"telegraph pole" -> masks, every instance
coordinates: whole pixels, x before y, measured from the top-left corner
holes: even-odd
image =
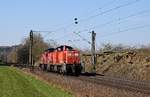
[[[92,33],[92,37],[91,48],[91,55],[92,55],[91,59],[93,67],[92,69],[92,73],[95,74],[96,74],[96,60],[95,47],[95,41],[96,33],[94,31],[90,32]]]
[[[17,48],[15,44],[15,62],[13,63],[17,64]]]
[[[29,55],[29,63],[32,70],[34,69],[33,64],[33,31],[31,29],[30,34],[30,48],[29,52],[30,50]]]

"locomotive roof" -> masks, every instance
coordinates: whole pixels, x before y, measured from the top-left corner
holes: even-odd
[[[56,48],[63,47],[64,47],[64,46],[68,48],[73,48],[71,46],[63,45],[60,46]]]
[[[56,48],[50,48],[45,50],[45,52],[52,52],[57,49],[59,48],[63,48],[64,46],[69,49],[72,50],[74,49],[70,46],[64,45],[62,45]]]
[[[65,46],[67,48],[73,49],[71,46],[63,45],[60,46],[55,49],[59,48],[63,48]]]
[[[50,48],[44,51],[48,51],[51,52],[55,50],[55,48]]]

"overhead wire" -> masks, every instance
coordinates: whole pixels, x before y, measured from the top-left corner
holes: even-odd
[[[121,30],[117,32],[109,33],[109,35],[100,36],[102,37],[100,38],[104,38],[110,36],[111,36],[125,32],[126,32],[139,29],[150,27],[150,24],[146,24],[148,25],[143,25],[129,28],[122,30]]]
[[[95,15],[93,15],[79,21],[80,22],[84,22],[94,18],[98,16],[103,15],[107,13],[108,13],[121,8],[134,4],[142,0],[134,0],[136,1],[129,2],[125,4],[122,4],[110,9],[106,10]]]
[[[95,15],[90,16],[84,19],[79,20],[78,22],[84,22],[92,19],[98,16],[103,15],[107,13],[111,12],[118,9],[128,6],[135,3],[139,1],[142,1],[140,0],[134,0],[136,1],[129,2],[125,4],[122,4],[110,9],[106,10]],[[72,26],[74,23],[71,23],[63,27],[57,29],[52,32],[57,32],[57,31],[65,28],[68,27]],[[89,44],[90,42],[78,33],[74,33],[77,35],[81,38],[83,39],[81,40],[87,41]],[[48,33],[44,36],[47,37],[49,33]],[[112,0],[114,1],[116,0]],[[100,9],[102,9],[101,7]],[[65,37],[64,35],[63,37]]]
[[[98,27],[100,28],[105,26],[119,21],[121,24],[122,22],[120,21],[124,20],[134,17],[145,14],[146,13],[150,12],[150,9],[146,10],[145,10],[132,14],[131,14],[127,16],[120,18],[110,21],[108,21],[108,22],[97,25],[94,27],[87,29],[82,30],[80,31],[81,33],[87,31],[92,30],[90,29],[94,29]]]
[[[134,4],[139,1],[142,1],[140,0],[134,0],[136,1],[128,2],[129,3],[119,5],[113,8],[107,10],[95,15],[89,17],[85,19],[78,21],[80,22],[84,22],[94,18],[98,16],[103,15],[105,14],[113,11],[127,6]],[[77,35],[85,41],[87,41],[90,45],[90,42],[81,35],[80,36],[80,32],[78,33],[74,33]]]
[[[52,33],[54,31],[38,31],[32,30],[32,32],[45,32]]]
[[[73,43],[79,41],[81,40],[77,39],[75,40],[68,40],[68,42],[72,43],[72,45],[75,47],[79,47],[75,44]]]
[[[109,2],[103,5],[103,6],[96,9],[90,12],[90,13],[94,13],[95,11],[103,9],[103,8],[108,6],[109,5],[110,5],[116,1],[118,0],[113,0]],[[71,23],[67,24],[67,25],[54,30],[53,32],[56,32],[62,29],[67,28],[71,26],[73,26],[74,23]],[[48,34],[44,35],[44,37],[46,37],[51,33],[46,33]],[[78,18],[80,18],[79,16]]]
[[[74,33],[78,36],[84,41],[85,41],[89,44],[91,44],[91,42],[79,34],[80,33],[72,32]]]
[[[71,23],[65,26],[54,30],[53,33],[65,28],[72,26],[73,26],[74,23]],[[51,33],[48,33],[43,36],[46,37]]]
[[[108,6],[111,5],[117,1],[119,0],[111,0],[111,1],[106,3],[100,7],[97,8],[89,12],[88,11],[88,15],[96,12],[103,9]],[[81,18],[83,16],[81,15],[76,18]],[[87,15],[87,14],[86,13],[86,15]]]

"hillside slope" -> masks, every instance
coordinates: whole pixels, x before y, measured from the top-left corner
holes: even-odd
[[[118,52],[107,52],[103,53],[98,56],[97,57],[97,63],[96,70],[97,68],[97,73],[106,75],[116,77],[124,78],[128,79],[141,80],[150,80],[150,49],[138,49],[134,50],[129,50]],[[91,71],[91,66],[92,68],[91,61],[91,56],[83,56],[82,58],[85,63],[86,69],[86,71]]]

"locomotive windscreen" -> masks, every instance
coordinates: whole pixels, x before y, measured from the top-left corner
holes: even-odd
[[[66,46],[66,50],[70,51],[74,49],[70,46]]]
[[[55,48],[59,51],[64,51],[62,50],[72,51],[74,49],[70,46],[62,45],[62,46]]]

